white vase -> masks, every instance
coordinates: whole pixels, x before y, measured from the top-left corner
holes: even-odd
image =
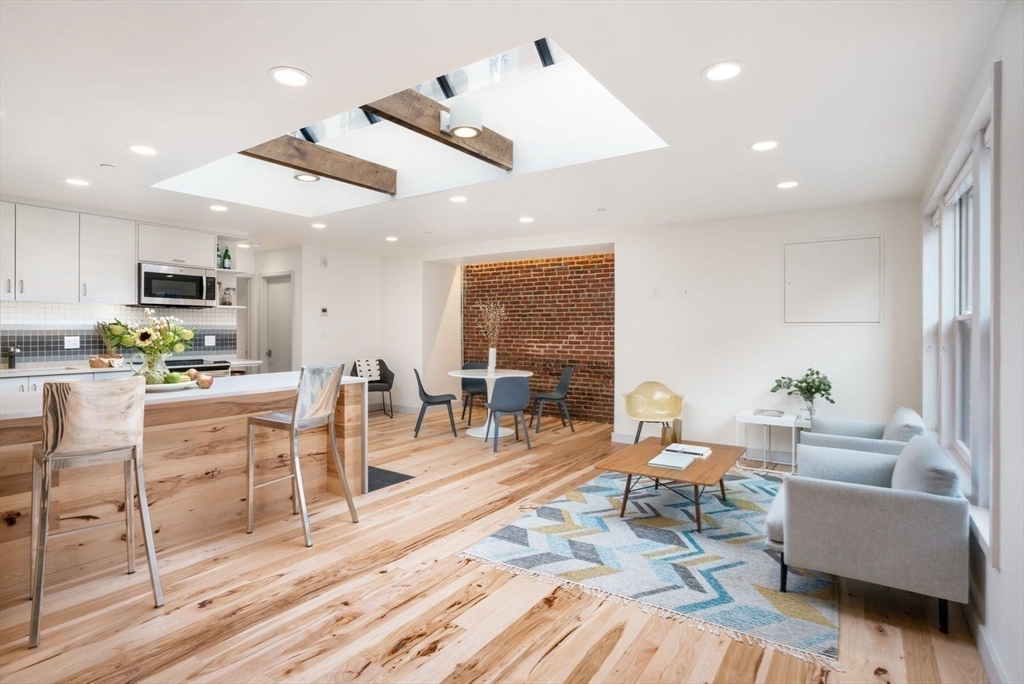
[[[496,368],[496,355],[497,351],[495,347],[488,348],[488,365],[487,369],[489,374],[493,374]]]

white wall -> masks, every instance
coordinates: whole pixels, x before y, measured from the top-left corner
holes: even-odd
[[[920,226],[917,199],[861,205],[677,225],[625,232],[616,238],[616,395],[620,395],[646,380],[659,380],[685,396],[683,432],[694,439],[732,443],[735,436],[734,415],[743,408],[784,408],[794,413],[802,403],[797,398],[768,392],[780,375],[798,376],[812,366],[831,378],[836,406],[818,402],[820,414],[884,421],[898,405],[918,407],[920,388]],[[783,324],[782,245],[787,242],[882,234],[884,246],[883,322],[879,324]],[[631,441],[637,424],[626,418],[622,401],[617,397],[615,419],[616,438]]]
[[[383,358],[381,346],[381,259],[379,255],[360,253],[307,245],[302,247],[302,288],[301,309],[302,331],[302,363],[309,365],[341,362],[346,364],[346,373],[351,373],[353,361],[357,358]],[[327,308],[327,317],[321,315],[321,308]]]
[[[394,404],[405,409],[418,411],[420,404],[412,368],[423,370],[423,261],[417,256],[397,256],[383,258],[381,271],[382,315],[381,328],[383,357],[396,374],[393,395]]]
[[[1024,2],[1006,2],[1002,17],[956,120],[935,159],[929,193],[938,183],[955,152],[986,89],[992,85],[992,63],[1003,61],[1002,136],[999,145],[1001,164],[999,222],[993,226],[999,241],[998,263],[1000,300],[994,313],[998,318],[999,338],[993,359],[993,375],[1001,379],[994,413],[993,468],[998,474],[998,517],[1001,527],[993,542],[999,549],[1000,569],[992,568],[988,558],[973,557],[971,620],[983,662],[991,681],[1024,682],[1024,549],[1021,526],[1024,515],[1024,423],[1020,420],[1024,412],[1024,294]]]
[[[460,368],[462,363],[462,271],[460,267],[447,264],[425,263],[423,274],[423,364],[421,372],[426,390],[433,394],[453,393],[461,397],[461,381],[448,375],[449,370]]]

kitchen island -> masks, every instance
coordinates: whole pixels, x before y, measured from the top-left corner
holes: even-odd
[[[161,547],[207,536],[215,530],[234,529],[245,535],[246,501],[246,419],[248,415],[293,408],[300,373],[290,372],[216,378],[212,388],[146,394],[144,449],[145,472],[158,556]],[[41,392],[3,396],[0,412],[0,601],[27,592],[30,525],[32,445],[41,441]],[[123,469],[119,464],[55,472],[50,523],[51,533],[124,519]],[[344,376],[335,415],[339,449],[353,494],[367,492],[367,384],[362,378]],[[51,539],[46,572],[60,572],[99,562],[124,562],[124,526],[111,525],[88,533]],[[301,433],[299,441],[304,487],[313,514],[317,500],[326,496],[342,496],[340,482],[328,450],[326,427]],[[275,477],[289,468],[289,444],[286,432],[259,429],[256,444],[256,482]],[[287,482],[260,490],[256,503],[257,520],[291,512],[291,488]],[[135,536],[141,546],[141,529]]]

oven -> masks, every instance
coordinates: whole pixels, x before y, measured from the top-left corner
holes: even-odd
[[[216,271],[209,269],[139,263],[139,305],[148,305],[182,307],[216,307]]]
[[[209,360],[198,358],[172,358],[166,359],[166,364],[169,370],[182,372],[191,368],[212,377],[224,377],[230,375],[230,362],[226,360]]]

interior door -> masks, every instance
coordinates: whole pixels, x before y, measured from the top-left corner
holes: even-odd
[[[290,275],[267,278],[266,318],[267,342],[264,361],[268,372],[283,372],[292,370],[293,307],[294,303],[292,279]]]

